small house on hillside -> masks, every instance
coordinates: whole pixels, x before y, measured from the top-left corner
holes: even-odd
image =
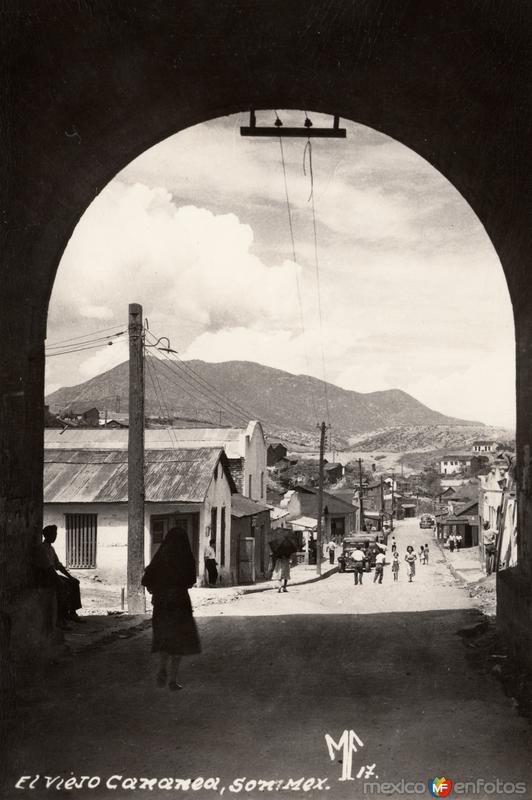
[[[340,480],[343,476],[344,472],[344,466],[340,463],[328,463],[324,465],[324,478],[327,483],[335,483]]]
[[[252,421],[244,428],[180,428],[146,429],[145,434],[145,446],[152,449],[195,448],[223,448],[229,460],[232,474],[239,492],[258,501],[266,501],[266,444],[262,427],[259,421]],[[45,446],[91,449],[128,449],[128,430],[101,429],[92,431],[84,430],[66,431],[63,436],[53,431],[45,431]]]
[[[494,453],[497,451],[498,443],[492,440],[475,440],[472,445],[473,452],[478,453]]]
[[[44,454],[44,524],[55,524],[58,528],[57,550],[59,557],[68,568],[94,570],[116,585],[126,586],[128,522],[128,477],[127,454],[124,450],[47,449]],[[144,547],[146,564],[152,558],[169,529],[175,526],[182,528],[188,535],[196,562],[198,583],[203,581],[205,545],[213,538],[222,583],[231,583],[231,497],[237,491],[229,469],[228,460],[222,448],[203,448],[193,449],[145,450],[145,494]]]
[[[285,445],[280,442],[272,443],[274,442],[268,444],[267,455],[267,466],[274,466],[282,459],[287,457],[287,449]]]
[[[63,412],[62,416],[66,419],[75,421],[81,424],[93,427],[99,426],[100,418],[100,414],[99,409],[88,403],[79,403],[71,406]]]

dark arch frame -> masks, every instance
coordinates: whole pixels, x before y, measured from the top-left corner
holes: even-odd
[[[318,0],[221,1],[215,5],[209,0],[154,0],[143,6],[122,1],[90,0],[74,5],[65,0],[43,11],[41,0],[22,0],[4,15],[3,35],[8,74],[2,142],[4,175],[2,289],[1,307],[0,510],[3,607],[11,621],[34,602],[29,556],[40,529],[42,510],[42,416],[46,315],[55,272],[67,242],[82,213],[116,172],[155,143],[184,128],[247,108],[309,108],[333,112],[391,136],[425,158],[455,186],[482,221],[503,265],[514,309],[517,351],[517,463],[521,563],[499,579],[499,620],[517,648],[532,661],[532,481],[532,421],[532,320],[528,312],[532,294],[529,267],[532,245],[532,174],[529,168],[532,121],[532,97],[530,93],[532,9],[526,2],[433,0],[428,11],[425,0],[341,0],[328,4]]]

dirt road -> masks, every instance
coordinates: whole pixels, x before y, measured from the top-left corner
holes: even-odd
[[[155,688],[149,632],[82,655],[50,675],[40,700],[21,709],[11,748],[7,797],[57,797],[56,785],[47,792],[44,777],[75,777],[79,788],[70,789],[71,796],[101,798],[240,796],[244,798],[281,797],[359,798],[378,790],[367,785],[374,781],[394,783],[397,797],[429,796],[426,780],[441,775],[456,781],[529,781],[527,797],[532,796],[529,729],[495,680],[478,674],[467,665],[463,643],[455,632],[480,618],[464,590],[456,583],[432,540],[430,565],[418,566],[415,582],[409,585],[403,560],[399,584],[394,584],[388,566],[381,586],[366,578],[363,587],[354,587],[352,574],[336,575],[318,583],[291,588],[287,594],[268,592],[245,596],[230,604],[209,606],[196,613],[205,652],[185,660],[181,675],[184,690],[175,693]],[[429,540],[415,521],[401,524],[396,533],[400,551]],[[337,743],[343,731],[356,732],[351,769],[345,753],[327,752],[326,733]],[[505,793],[478,792],[470,797],[505,797]],[[417,791],[407,792],[401,780],[419,784]],[[32,779],[21,784],[27,791],[14,787],[22,775]],[[340,780],[344,768],[354,780]],[[204,779],[187,787],[187,779]]]

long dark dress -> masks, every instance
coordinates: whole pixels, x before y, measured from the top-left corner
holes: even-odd
[[[152,595],[153,612],[152,623],[153,636],[152,652],[165,652],[172,655],[189,655],[202,652],[196,625],[193,616],[188,590],[196,582],[196,569],[187,534],[175,528],[169,531],[156,554],[146,569],[142,580],[143,584]]]

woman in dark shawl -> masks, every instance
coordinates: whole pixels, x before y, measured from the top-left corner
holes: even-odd
[[[160,653],[160,662],[156,685],[163,687],[168,682],[169,689],[174,690],[183,688],[177,681],[177,675],[182,655],[198,654],[201,650],[197,629],[193,617],[188,589],[196,583],[196,565],[186,532],[176,528],[171,528],[144,573],[142,583],[152,595],[153,613],[152,621],[153,633],[152,652]]]

